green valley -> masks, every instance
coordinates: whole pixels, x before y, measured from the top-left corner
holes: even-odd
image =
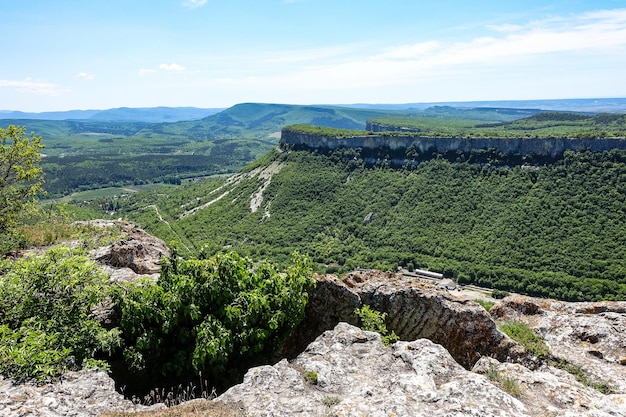
[[[400,266],[441,271],[463,283],[472,283],[510,291],[573,300],[625,299],[626,292],[626,152],[617,150],[601,153],[568,151],[563,158],[542,166],[514,167],[465,162],[452,162],[440,156],[410,167],[395,169],[380,163],[369,167],[354,150],[317,152],[275,150],[237,175],[225,180],[191,184],[171,190],[141,192],[119,201],[121,215],[189,251],[212,253],[228,248],[257,259],[286,260],[293,249],[310,254],[320,271],[343,272],[360,267],[390,269]]]

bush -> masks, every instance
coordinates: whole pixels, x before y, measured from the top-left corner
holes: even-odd
[[[313,284],[310,260],[294,253],[291,264],[283,273],[272,263],[254,264],[248,259],[233,253],[215,255],[207,259],[181,259],[175,254],[164,262],[160,278],[156,283],[148,281],[128,286],[116,296],[123,331],[127,344],[124,354],[128,367],[132,370],[154,378],[169,378],[201,373],[221,382],[235,379],[250,366],[263,360],[280,341],[302,320],[308,297],[307,291]]]
[[[0,260],[0,340],[0,373],[19,379],[36,379],[42,381],[59,375],[67,369],[75,368],[85,364],[106,367],[105,362],[93,362],[94,358],[101,353],[110,353],[122,343],[117,329],[107,331],[91,315],[93,307],[102,302],[110,291],[106,277],[94,262],[90,260],[78,249],[66,247],[56,247],[41,255],[33,255],[15,260]]]
[[[385,346],[389,346],[400,338],[392,331],[390,335],[385,323],[386,313],[382,313],[371,308],[367,305],[365,305],[361,308],[355,310],[355,314],[361,319],[361,328],[366,331],[371,331],[379,333],[382,337],[382,341]]]

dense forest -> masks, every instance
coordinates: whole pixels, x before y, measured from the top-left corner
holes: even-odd
[[[360,267],[394,269],[398,266],[436,270],[453,277],[461,283],[472,283],[508,291],[572,300],[626,299],[626,152],[616,150],[602,153],[569,151],[560,159],[538,166],[507,166],[476,161],[453,162],[440,155],[416,165],[392,168],[382,160],[372,165],[365,163],[357,150],[339,150],[322,154],[300,151],[275,151],[247,168],[248,173],[273,163],[282,167],[264,187],[262,209],[252,212],[250,202],[265,180],[251,174],[235,183],[220,181],[192,184],[173,190],[141,193],[117,202],[123,216],[191,252],[215,253],[228,247],[257,259],[286,260],[293,249],[310,254],[320,270],[340,273]],[[188,215],[182,214],[213,199],[217,200]],[[227,190],[227,198],[215,199]]]

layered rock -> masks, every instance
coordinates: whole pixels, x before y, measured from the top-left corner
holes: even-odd
[[[331,329],[340,321],[358,325],[359,320],[354,311],[365,304],[387,315],[387,328],[394,331],[404,341],[426,338],[445,347],[458,362],[469,369],[483,356],[490,356],[502,361],[527,359],[522,348],[501,332],[486,311],[476,303],[454,297],[446,289],[441,289],[416,277],[409,277],[405,275],[369,270],[350,273],[341,280],[332,275],[317,276],[317,285],[310,295],[305,320],[297,330],[294,338],[286,344],[292,349],[287,356],[294,356],[323,331]]]
[[[598,152],[614,149],[626,149],[626,138],[620,138],[503,138],[433,137],[423,136],[419,133],[391,132],[387,134],[372,134],[344,137],[328,136],[304,132],[287,127],[282,130],[280,144],[302,148],[319,149],[375,149],[395,151],[413,148],[421,153],[433,151],[440,153],[445,153],[449,151],[458,151],[466,153],[479,149],[496,149],[505,154],[511,154],[526,155],[530,154],[555,157],[561,155],[567,150],[574,151],[588,149]]]

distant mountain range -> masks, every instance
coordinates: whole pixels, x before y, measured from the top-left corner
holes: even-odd
[[[219,112],[224,108],[169,107],[139,108],[131,108],[123,107],[105,110],[73,110],[67,111],[34,113],[15,111],[0,111],[0,119],[44,120],[82,120],[105,121],[159,123],[198,120]]]
[[[128,122],[162,123],[199,120],[218,113],[222,112],[225,108],[165,107],[141,108],[123,107],[105,110],[76,110],[38,113],[4,110],[0,110],[0,119],[41,120],[82,120]],[[524,100],[449,102],[423,102],[399,104],[370,104],[364,103],[337,105],[319,105],[319,107],[344,107],[356,109],[381,110],[422,110],[437,106],[448,106],[458,108],[497,108],[547,110],[554,111],[567,111],[593,113],[602,112],[626,113],[626,98],[593,98],[589,99]],[[277,108],[288,107],[316,107],[314,106],[293,106],[277,104],[269,105]]]
[[[622,113],[626,112],[626,98],[591,98],[589,99],[517,100],[481,101],[453,102],[410,103],[404,104],[350,104],[344,106],[351,107],[374,109],[403,110],[413,109],[420,110],[435,106],[447,106],[459,108],[477,108],[486,107],[503,108],[526,109],[536,109],[556,111],[590,112],[594,113],[599,112],[607,112]]]

